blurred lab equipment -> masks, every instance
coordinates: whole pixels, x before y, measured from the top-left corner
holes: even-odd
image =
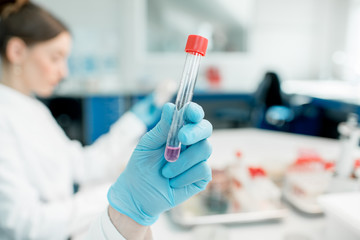
[[[249,171],[251,176],[251,181],[249,181],[249,185],[247,190],[251,197],[253,205],[255,206],[254,209],[259,211],[272,209],[281,208],[281,202],[280,204],[281,194],[280,189],[274,184],[272,180],[268,178],[266,171],[261,167],[249,167]]]
[[[193,93],[197,78],[201,57],[205,56],[207,47],[208,41],[207,39],[198,35],[189,35],[188,38],[185,49],[186,54],[186,58],[183,72],[177,96],[175,104],[176,108],[173,114],[172,121],[166,145],[165,154],[165,159],[170,162],[173,162],[177,160],[179,156],[181,143],[178,139],[178,133],[180,129],[184,124],[184,111],[187,105],[192,99]]]
[[[281,191],[267,175],[266,171],[262,167],[249,164],[243,162],[240,151],[236,151],[236,158],[226,161],[225,166],[221,167],[213,167],[212,174],[212,180],[208,185],[206,190],[195,196],[176,208],[170,211],[170,215],[173,221],[182,226],[194,226],[210,224],[227,223],[252,223],[273,220],[280,220],[285,217],[286,211],[281,203]]]
[[[285,198],[300,211],[310,214],[316,214],[324,212],[317,200],[320,196],[327,194],[343,192],[352,192],[360,190],[360,186],[357,175],[359,163],[357,159],[359,154],[359,137],[358,116],[353,113],[349,113],[347,121],[339,124],[338,129],[341,135],[339,142],[339,154],[334,156],[332,160],[322,158],[318,153],[313,150],[309,149],[300,153],[296,161],[291,165],[286,173],[284,184],[283,193]]]
[[[210,89],[217,90],[215,89],[220,89],[221,85],[222,77],[219,68],[215,66],[211,66],[206,69],[206,78],[208,83],[210,87]]]
[[[300,239],[317,240],[324,239],[324,228],[326,221],[322,214],[307,214],[291,206],[288,201],[283,201],[283,208],[270,211],[250,211],[231,213],[201,215],[205,205],[197,196],[182,204],[165,215],[161,216],[159,220],[153,227],[154,235],[161,239],[193,239],[197,227],[205,225],[216,228],[221,223],[225,228],[229,239],[236,240],[240,238],[247,239],[267,239],[271,240]],[[225,170],[227,165],[231,165],[229,175],[238,160],[240,166],[250,175],[247,167],[262,168],[266,173],[266,177],[275,182],[277,187],[282,187],[284,178],[289,167],[296,162],[299,156],[320,157],[324,162],[323,166],[330,171],[330,176],[335,166],[327,163],[333,163],[341,150],[340,141],[336,139],[322,138],[317,137],[251,128],[242,128],[238,129],[215,129],[213,135],[208,139],[213,147],[213,152],[208,161],[211,167],[221,171]],[[189,230],[191,226],[193,231]]]
[[[358,123],[358,115],[353,113],[349,113],[348,117],[346,122],[343,122],[338,125],[338,130],[340,134],[340,140],[342,144],[342,149],[338,161],[336,165],[336,174],[338,177],[349,178],[353,169],[355,161],[355,153],[356,149],[359,145],[360,131]]]
[[[317,214],[323,212],[317,202],[317,198],[328,191],[334,171],[334,163],[325,160],[313,149],[300,149],[296,161],[290,165],[286,172],[283,189],[283,194],[286,200],[299,210],[308,214]]]
[[[357,179],[358,179],[359,183],[359,189],[360,187],[360,159],[356,159],[354,166],[354,169],[351,177]]]
[[[231,179],[230,177],[225,170],[216,169],[212,169],[212,179],[211,183],[208,187],[206,192],[202,193],[202,196],[205,196],[204,199],[205,206],[209,209],[210,212],[215,213],[225,213],[228,209],[229,205],[229,201],[228,200],[231,193],[229,187],[231,183]]]

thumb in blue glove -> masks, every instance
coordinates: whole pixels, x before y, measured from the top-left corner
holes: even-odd
[[[211,147],[206,139],[212,134],[212,126],[208,121],[203,119],[204,113],[201,107],[194,103],[190,103],[185,110],[185,117],[187,124],[180,129],[178,136],[182,144],[186,146],[186,149],[182,151],[177,162],[171,163],[167,162],[164,157],[165,145],[171,122],[172,115],[175,107],[173,104],[166,104],[163,109],[161,120],[152,130],[143,136],[133,153],[127,167],[117,180],[111,187],[108,193],[108,200],[111,206],[119,212],[128,216],[140,224],[147,226],[153,224],[161,213],[183,202],[192,196],[203,190],[211,179],[211,170],[206,161],[211,153]]]

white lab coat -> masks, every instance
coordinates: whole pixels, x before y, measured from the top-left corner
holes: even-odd
[[[83,148],[79,142],[69,140],[52,116],[46,106],[34,98],[28,97],[1,84],[0,85],[0,239],[65,239],[83,229],[106,208],[106,191],[93,192],[96,196],[103,195],[102,205],[90,194],[73,194],[73,182],[83,184],[95,182],[119,175],[119,168],[122,163],[124,156],[146,130],[145,126],[133,113],[127,113],[112,126],[109,133],[99,138],[93,145]]]

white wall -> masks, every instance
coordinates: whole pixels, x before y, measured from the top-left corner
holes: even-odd
[[[327,64],[331,56],[334,51],[344,49],[344,39],[347,14],[348,0],[273,0],[269,1],[265,0],[258,0],[255,16],[256,16],[253,35],[253,53],[260,68],[265,69],[271,67],[279,70],[285,79],[309,79],[328,78],[330,74],[325,72],[329,71]]]
[[[225,55],[209,53],[203,61],[200,69],[204,70],[208,65],[215,65],[220,68],[223,78],[223,88],[230,91],[254,91],[266,70],[276,70],[283,79],[308,79],[331,78],[331,56],[335,51],[344,50],[344,41],[349,0],[257,0],[255,5],[253,22],[249,30],[249,52],[244,54],[233,54]],[[181,74],[182,58],[171,59],[170,57],[161,59],[152,57],[142,61],[137,62],[137,66],[143,66],[139,74],[147,74],[159,78],[166,78],[177,77]],[[201,85],[201,74],[199,79]]]
[[[348,80],[356,82],[360,82],[360,23],[360,0],[351,0],[351,6],[350,10],[348,26],[348,31],[346,45],[346,54],[344,60],[345,64],[345,68],[343,73]]]
[[[249,52],[244,54],[208,54],[203,60],[201,67],[201,73],[210,65],[215,65],[219,67],[223,78],[222,86],[225,90],[238,91],[253,91],[266,70],[276,70],[283,79],[315,79],[332,77],[331,64],[331,56],[335,51],[344,50],[344,41],[349,0],[256,0],[253,18],[249,31]],[[184,60],[184,55],[177,55],[157,56],[144,54],[145,29],[145,21],[143,0],[108,0],[104,1],[86,0],[63,1],[49,0],[38,0],[36,1],[47,6],[63,19],[68,22],[75,31],[82,32],[81,42],[74,45],[85,51],[92,48],[97,51],[110,46],[101,44],[104,36],[111,33],[113,37],[119,44],[112,43],[112,46],[120,57],[120,64],[119,79],[122,88],[127,90],[140,89],[150,89],[153,84],[165,78],[180,78]],[[200,73],[199,78],[199,86],[204,85],[204,78]]]

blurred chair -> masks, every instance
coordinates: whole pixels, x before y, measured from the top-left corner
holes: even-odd
[[[319,110],[311,104],[312,100],[310,97],[295,95],[287,95],[282,92],[280,80],[277,74],[273,72],[266,72],[266,73],[263,79],[254,95],[254,105],[252,115],[253,126],[259,128],[274,130],[311,135],[318,135],[320,121],[319,114]]]
[[[255,99],[257,105],[262,105],[267,108],[277,105],[283,105],[284,101],[282,95],[279,78],[277,74],[273,72],[266,72],[264,77],[262,81],[260,83],[254,95]]]
[[[250,100],[248,102],[248,106],[239,108],[237,107],[227,107],[219,109],[215,112],[217,118],[224,121],[228,122],[230,127],[252,127],[283,131],[291,131],[290,127],[298,117],[301,117],[311,100],[310,98],[299,96],[289,96],[282,92],[281,87],[281,83],[278,74],[274,72],[267,71],[264,76],[255,92],[251,96]]]
[[[254,125],[255,126],[260,128],[273,129],[287,128],[288,123],[294,119],[294,112],[289,106],[288,102],[283,92],[281,91],[280,80],[277,74],[273,72],[266,72],[264,78],[260,83],[254,95],[254,105],[251,118]]]
[[[280,86],[280,81],[276,73],[272,72],[267,72],[255,92],[251,94],[251,99],[248,103],[248,107],[237,108],[231,107],[227,107],[216,110],[216,117],[224,121],[229,122],[231,127],[248,127],[269,128],[264,121],[266,118],[265,114],[270,108],[271,110],[271,114],[269,114],[269,121],[274,125],[280,124],[280,118],[282,123],[289,121],[291,115],[287,108],[281,107],[281,111],[279,106],[283,106],[284,102],[281,91]],[[271,107],[277,106],[274,108]]]

